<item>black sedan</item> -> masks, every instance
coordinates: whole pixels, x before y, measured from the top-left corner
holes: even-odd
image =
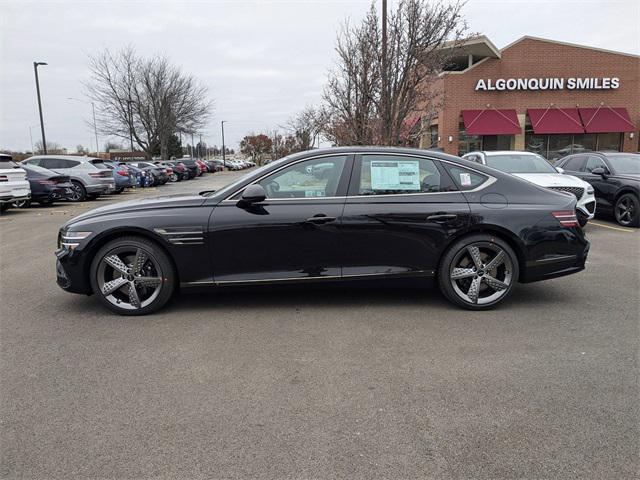
[[[73,186],[69,177],[36,165],[26,164],[19,165],[26,171],[31,190],[31,199],[15,203],[15,207],[22,208],[29,206],[31,202],[36,202],[42,205],[49,205],[58,200],[64,200],[73,193]]]
[[[412,149],[366,148],[351,147],[309,151],[286,157],[256,170],[220,190],[188,196],[168,196],[101,207],[68,221],[59,231],[57,258],[57,282],[66,291],[96,295],[110,309],[125,316],[145,314],[161,308],[176,290],[193,287],[334,281],[338,280],[410,277],[436,277],[444,295],[453,303],[468,309],[488,309],[508,297],[517,282],[527,283],[583,271],[589,247],[575,216],[575,197],[549,190],[493,169],[449,155]],[[317,165],[323,165],[323,176],[312,175]],[[218,254],[221,245],[227,246],[223,255]]]
[[[594,188],[598,211],[605,211],[613,213],[618,224],[628,227],[640,227],[640,154],[615,152],[587,152],[567,156],[556,163],[556,167],[560,167],[568,174],[576,176],[591,184]]]

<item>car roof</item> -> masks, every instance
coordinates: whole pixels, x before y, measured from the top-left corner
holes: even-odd
[[[539,156],[534,152],[525,151],[507,150],[500,151],[472,151],[465,155],[480,153],[486,156],[505,155],[515,154],[522,155],[526,155]]]
[[[52,154],[50,155],[38,155],[32,156],[24,160],[27,160],[36,158],[40,159],[45,158],[53,158],[70,160],[81,161],[92,161],[94,160],[105,161],[105,160],[95,157],[82,156],[66,155],[60,155]]]

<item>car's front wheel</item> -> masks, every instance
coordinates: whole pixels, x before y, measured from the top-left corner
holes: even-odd
[[[101,248],[93,259],[90,270],[90,278],[92,290],[109,309],[121,315],[142,315],[154,312],[163,307],[173,294],[176,282],[176,275],[169,257],[156,243],[140,237],[124,237],[110,242]]]
[[[626,227],[636,227],[640,226],[640,203],[637,197],[630,192],[619,197],[615,205],[614,212],[617,223]]]
[[[438,283],[443,294],[452,302],[464,308],[475,310],[488,309],[503,301],[510,295],[519,276],[519,267],[516,255],[511,247],[503,240],[494,236],[485,234],[477,234],[463,238],[450,247],[444,255],[438,270]]]

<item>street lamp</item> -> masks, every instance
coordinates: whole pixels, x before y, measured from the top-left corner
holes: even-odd
[[[93,115],[93,120],[95,137],[96,147],[96,155],[99,156],[99,147],[97,129],[96,119],[95,112],[95,106],[93,101],[89,102],[84,101],[76,98],[70,97],[66,98],[69,100],[77,101],[86,104],[91,103]]]
[[[45,156],[47,153],[47,151],[45,134],[41,101],[38,73],[37,67],[43,65],[43,66],[48,64],[44,62],[33,62],[35,78],[39,111],[42,139],[43,149]]]
[[[223,168],[226,167],[225,152],[224,132],[224,123],[226,123],[226,121],[221,121],[222,137],[222,152]]]
[[[131,156],[130,161],[133,161],[134,157],[133,136],[133,116],[132,111],[131,104],[134,103],[134,100],[130,99],[125,100],[127,101],[129,117],[130,125],[129,123],[130,143]]]

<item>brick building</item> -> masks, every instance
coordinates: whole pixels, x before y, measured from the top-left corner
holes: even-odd
[[[640,56],[525,36],[499,51],[485,36],[472,39],[457,50],[450,68],[441,75],[435,86],[441,98],[441,107],[429,124],[424,126],[420,144],[422,148],[439,147],[449,154],[461,155],[472,150],[527,150],[537,152],[551,160],[577,151],[592,150],[618,150],[632,152],[639,151],[640,107]]]

